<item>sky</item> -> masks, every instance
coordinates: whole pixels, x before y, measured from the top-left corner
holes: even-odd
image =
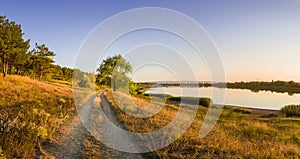
[[[210,1],[192,0],[187,2],[178,0],[153,1],[141,0],[116,1],[112,0],[94,1],[60,1],[56,0],[46,1],[33,1],[1,0],[0,14],[22,25],[25,39],[31,39],[31,47],[36,43],[44,44],[57,54],[55,60],[58,65],[74,68],[77,55],[83,43],[96,27],[105,20],[121,12],[132,9],[144,7],[160,7],[174,10],[182,13],[198,22],[207,32],[219,51],[227,81],[248,81],[257,80],[261,81],[280,80],[288,80],[300,81],[300,0],[254,0],[250,1],[240,0],[214,0]],[[171,80],[180,75],[185,76],[185,80],[193,79],[192,75],[186,70],[188,66],[182,65],[182,58],[189,63],[196,75],[197,80],[211,80],[210,75],[211,71],[203,58],[193,56],[193,50],[188,48],[182,39],[169,33],[148,29],[142,31],[136,31],[121,37],[106,50],[108,56],[120,53],[132,63],[136,64],[132,76],[136,81],[151,80]],[[153,63],[161,61],[162,65],[150,65],[140,66],[143,62],[149,62],[149,58],[155,59]],[[187,49],[177,53],[175,47],[181,47]],[[170,63],[169,67],[163,67]],[[118,27],[114,26],[112,30]]]

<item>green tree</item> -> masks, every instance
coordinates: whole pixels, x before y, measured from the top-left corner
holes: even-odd
[[[120,54],[115,56],[104,59],[97,70],[98,74],[97,76],[96,83],[102,85],[111,85],[114,91],[118,88],[127,85],[127,87],[130,80],[126,75],[132,71],[132,67],[129,62],[127,62]]]
[[[12,21],[10,21],[4,16],[0,16],[0,56],[2,64],[3,75],[4,77],[7,75],[9,67],[12,69],[13,68],[17,70],[17,74],[19,71],[19,66],[23,64],[22,58],[24,57],[29,47],[29,40],[25,41],[23,38],[24,33],[22,33],[21,25],[18,24]]]
[[[45,73],[51,73],[51,69],[52,63],[54,63],[53,57],[55,56],[54,52],[50,51],[48,47],[44,46],[46,45],[44,44],[41,45],[35,44],[35,48],[31,51],[31,63],[34,77],[34,79],[37,75],[41,81],[42,80]]]
[[[72,76],[73,70],[67,67],[62,67],[58,65],[52,64],[51,67],[51,72],[52,72],[51,76],[52,74],[51,78],[57,80],[70,81],[72,80]]]
[[[26,63],[29,59],[29,57],[27,53],[26,52],[28,51],[29,47],[29,42],[28,44],[29,40],[28,42],[24,43],[23,42],[24,46],[20,48],[23,49],[18,53],[17,53],[13,56],[15,57],[11,59],[11,68],[13,68],[14,73],[20,75],[21,75],[25,68]]]
[[[62,68],[58,65],[54,65],[54,63],[51,67],[52,73],[53,71],[52,75],[52,79],[59,80],[63,80],[63,75]]]
[[[93,81],[93,76],[90,76],[90,73],[84,73],[83,72],[82,77],[83,78],[79,79],[78,84],[78,86],[88,88],[92,88],[94,83],[95,82],[91,82]]]
[[[63,76],[63,80],[66,81],[71,81],[72,80],[72,76],[73,70],[67,67],[63,67],[62,70]]]

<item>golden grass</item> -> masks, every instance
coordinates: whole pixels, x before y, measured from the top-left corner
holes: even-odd
[[[300,118],[285,118],[280,116],[274,117],[265,117],[267,114],[258,114],[251,111],[251,109],[231,108],[224,109],[218,122],[211,132],[205,138],[199,138],[198,136],[202,121],[208,108],[203,107],[199,107],[196,118],[194,120],[190,128],[175,142],[164,148],[154,152],[154,156],[160,158],[299,158],[300,154]],[[113,98],[111,91],[106,92],[106,96],[117,112],[117,116],[125,125],[127,129],[133,132],[148,132],[159,129],[171,121],[177,112],[178,105],[166,104],[161,111],[154,116],[146,119],[142,119],[131,116],[125,113],[121,110],[127,102],[116,103]],[[133,101],[138,104],[143,106],[150,102],[145,99],[132,97]],[[162,136],[162,140],[167,137],[168,136]]]
[[[0,146],[3,152],[3,155],[9,158],[32,158],[41,148],[40,143],[46,140],[51,139],[52,135],[62,123],[75,113],[75,109],[72,97],[72,89],[68,86],[63,87],[51,85],[51,84],[33,80],[27,77],[23,77],[14,75],[8,75],[6,78],[0,77]]]

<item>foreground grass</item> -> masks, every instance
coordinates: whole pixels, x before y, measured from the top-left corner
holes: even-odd
[[[161,158],[299,158],[300,154],[300,118],[289,118],[278,115],[273,115],[266,112],[262,112],[241,108],[226,108],[224,109],[218,122],[212,131],[204,138],[199,138],[198,136],[201,125],[207,110],[207,108],[200,106],[197,113],[197,116],[194,120],[190,128],[175,142],[164,148],[154,152],[154,157]],[[130,111],[130,105],[126,100],[118,99],[118,101],[123,101],[116,104],[112,92],[109,91],[105,94],[117,112],[118,117],[131,132],[147,132],[154,131],[168,124],[176,115],[178,108],[177,104],[166,104],[155,116],[145,119],[137,118],[126,114],[120,109],[125,109]],[[143,106],[149,104],[149,100],[136,97],[131,97],[131,100],[137,104]],[[169,136],[162,136],[162,140],[163,140]],[[122,96],[118,96],[117,98],[122,98]],[[154,145],[146,145],[150,147]]]
[[[53,134],[61,124],[75,113],[75,109],[72,97],[72,92],[70,86],[61,83],[57,86],[37,81],[32,80],[26,77],[14,76],[7,76],[6,78],[0,77],[0,157],[9,158],[32,158],[39,153],[43,152],[41,145],[42,142],[51,138]]]

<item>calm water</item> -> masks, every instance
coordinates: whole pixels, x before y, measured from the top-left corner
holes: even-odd
[[[224,103],[226,105],[239,106],[257,108],[269,109],[273,109],[278,110],[285,105],[290,104],[300,104],[300,94],[295,94],[291,96],[286,93],[278,93],[267,91],[252,92],[251,90],[231,89],[222,89],[210,87],[206,88],[191,88],[169,87],[161,87],[157,88],[152,88],[146,92],[157,93],[170,94],[174,96],[186,96],[201,97],[205,97],[212,98],[214,103],[218,104],[222,104],[224,98]],[[225,94],[223,99],[222,96],[223,93]]]

